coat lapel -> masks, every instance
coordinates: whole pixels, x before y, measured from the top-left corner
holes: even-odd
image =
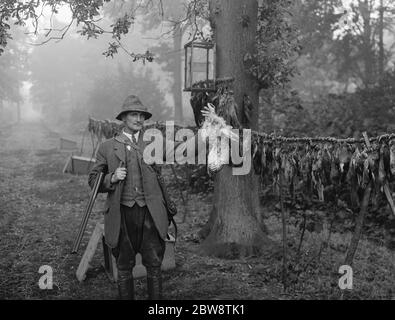
[[[113,139],[115,139],[114,148],[114,152],[115,154],[119,159],[121,161],[124,163],[126,163],[125,145],[127,142],[128,138],[122,134],[120,134]]]
[[[139,136],[137,143],[137,145],[130,141],[130,139],[122,133],[116,136],[115,138],[114,151],[117,157],[118,157],[120,161],[126,162],[125,145],[128,145],[135,149],[139,149],[142,155],[145,146],[145,142],[143,141],[144,131],[145,130],[141,130]],[[140,158],[141,158],[140,154],[138,152],[138,159],[141,160]]]

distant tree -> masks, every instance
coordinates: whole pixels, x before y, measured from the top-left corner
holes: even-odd
[[[183,46],[182,41],[183,35],[189,25],[184,22],[190,22],[185,17],[188,11],[187,7],[189,3],[185,0],[163,0],[160,7],[156,6],[152,8],[143,23],[144,27],[149,30],[156,28],[167,22],[167,27],[168,31],[165,31],[167,38],[171,38],[171,43],[162,41],[161,45],[153,47],[158,56],[158,62],[165,64],[164,71],[171,73],[173,79],[172,86],[172,90],[174,101],[174,118],[178,121],[183,121],[182,79],[182,70],[181,66],[183,57],[182,50]]]
[[[54,14],[62,7],[68,7],[72,14],[70,21],[63,26],[52,26],[46,33],[42,43],[46,43],[53,40],[61,40],[77,24],[80,34],[88,39],[97,38],[104,34],[112,36],[107,49],[103,54],[107,57],[114,57],[119,51],[123,51],[134,61],[153,62],[154,56],[149,47],[144,53],[135,53],[129,51],[123,41],[133,27],[138,16],[144,15],[143,25],[144,29],[153,29],[161,24],[172,22],[166,26],[164,33],[171,35],[173,44],[171,51],[179,51],[170,58],[162,56],[159,61],[165,66],[165,71],[171,73],[173,80],[172,89],[175,105],[174,117],[179,121],[183,120],[182,99],[182,71],[181,66],[182,56],[180,51],[182,47],[182,36],[188,24],[195,24],[200,15],[199,9],[204,1],[197,0],[189,1],[180,0],[176,2],[168,0],[145,0],[141,1],[131,0],[114,1],[106,0],[88,0],[84,1],[68,0],[47,0],[39,1],[35,0],[25,1],[20,0],[16,1],[6,0],[0,4],[0,48],[5,47],[10,39],[8,28],[11,22],[21,25],[31,22],[35,29],[33,33],[37,34],[39,30],[39,20],[41,8],[49,7]],[[197,27],[193,25],[192,29],[196,31]],[[104,14],[107,19],[102,19]],[[112,21],[107,25],[107,20]]]
[[[72,119],[73,110],[83,110],[83,106],[86,100],[86,91],[90,89],[93,85],[93,79],[98,73],[103,72],[102,63],[92,58],[91,46],[99,50],[100,46],[95,46],[95,43],[89,43],[83,46],[81,39],[72,38],[70,37],[55,45],[51,46],[39,46],[34,48],[30,56],[31,66],[31,70],[29,78],[32,83],[31,92],[33,101],[47,119],[52,121],[69,122],[75,119]],[[78,116],[75,118],[82,121],[84,118]]]
[[[326,92],[332,85],[331,81],[337,78],[337,71],[333,65],[333,56],[330,52],[333,44],[333,25],[339,20],[340,15],[336,16],[334,9],[342,4],[340,0],[295,0],[293,2],[291,19],[299,31],[299,36],[300,44],[302,49],[296,63],[298,69],[299,75],[292,79],[293,87],[298,89],[303,98],[311,99],[317,97],[322,91]]]
[[[23,43],[26,38],[22,31],[15,28],[12,31],[15,40],[3,51],[3,54],[0,59],[0,116],[2,111],[4,103],[7,102],[15,104],[17,109],[17,118],[19,122],[21,116],[20,111],[20,107],[23,98],[21,94],[21,90],[23,83],[27,78],[28,63],[27,60],[27,50]]]
[[[381,76],[379,72],[384,73],[388,61],[390,61],[392,54],[391,49],[384,48],[383,38],[385,30],[390,29],[393,25],[393,19],[395,11],[395,2],[386,0],[378,2],[370,0],[358,0],[350,5],[355,16],[355,23],[351,25],[351,29],[349,33],[355,34],[356,41],[355,43],[356,49],[352,58],[358,61],[354,71],[356,75],[360,77],[365,88],[376,86]]]
[[[122,64],[116,69],[96,79],[92,88],[88,94],[87,107],[90,116],[97,118],[113,119],[117,109],[118,111],[127,95],[134,94],[140,97],[143,103],[149,107],[153,115],[152,120],[155,121],[168,119],[171,113],[171,109],[165,105],[165,97],[164,93],[160,91],[159,82],[153,78],[153,72],[151,69],[139,70],[134,70],[132,65],[126,68]]]
[[[189,32],[191,40],[199,31],[199,24],[203,22],[205,18],[203,12],[207,2],[198,0],[193,1],[183,0],[162,0],[158,1],[146,0],[141,1],[137,4],[135,0],[126,0],[106,11],[114,18],[123,16],[126,13],[133,11],[133,10],[143,18],[140,24],[144,32],[148,32],[157,29],[161,29],[161,35],[156,39],[156,43],[149,47],[149,51],[155,52],[154,56],[157,62],[161,64],[163,71],[170,73],[173,80],[171,85],[174,101],[174,117],[178,122],[183,120],[182,78],[183,74],[182,64],[183,58],[183,36]]]
[[[9,48],[3,55],[2,59],[0,59],[0,100],[14,102],[20,101],[21,98],[19,90],[21,86],[21,82],[23,79],[23,74],[19,68],[22,58],[19,53],[18,49],[14,46]]]
[[[356,86],[368,87],[377,84],[381,75],[386,69],[393,53],[393,46],[384,46],[384,33],[392,33],[395,2],[386,0],[379,1],[365,0],[353,0],[349,2],[338,0],[296,0],[293,18],[301,32],[302,58],[298,62],[301,72],[300,81],[294,82],[299,89],[312,93],[315,98],[320,94],[320,87],[327,91],[335,88],[335,92],[348,91],[352,83]],[[342,6],[349,3],[347,7]]]

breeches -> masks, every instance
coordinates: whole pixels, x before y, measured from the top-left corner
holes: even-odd
[[[113,249],[113,253],[116,258],[118,270],[122,270],[127,271],[133,269],[136,263],[136,254],[140,253],[142,257],[142,264],[148,269],[146,270],[156,267],[161,267],[165,250],[165,241],[160,237],[147,206],[141,207],[136,204],[131,208],[121,205],[121,228],[119,240],[117,248]]]

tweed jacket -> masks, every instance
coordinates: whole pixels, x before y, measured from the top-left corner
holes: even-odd
[[[111,179],[112,175],[121,163],[126,163],[126,145],[134,146],[125,135],[121,134],[102,143],[99,147],[96,156],[96,162],[89,174],[88,181],[91,188],[93,188],[96,178],[100,172],[104,172],[104,178],[99,188],[99,193],[108,193],[105,206],[104,221],[105,240],[107,245],[113,249],[117,246],[119,237],[121,222],[120,205],[123,183],[119,182],[111,185]],[[147,164],[141,156],[148,142],[143,142],[144,130],[139,135],[138,146],[142,152],[138,155],[138,159],[140,166],[145,199],[148,208],[161,238],[165,240],[167,236],[168,226],[168,218],[163,196],[155,171],[151,165]],[[171,152],[175,153],[181,150],[177,148],[182,144],[181,151],[185,150],[187,143],[196,143],[198,139],[194,142],[177,142],[173,143],[171,148],[167,147],[164,154]]]

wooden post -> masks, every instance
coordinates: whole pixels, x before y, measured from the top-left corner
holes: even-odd
[[[361,204],[360,211],[357,221],[354,233],[351,240],[346,256],[345,261],[345,265],[351,266],[353,261],[354,256],[356,252],[362,233],[365,218],[368,208],[371,193],[373,185],[373,180],[375,180],[373,172],[371,176],[368,184],[365,189],[363,199]],[[363,134],[367,148],[371,148],[370,142],[366,132],[363,133]]]
[[[282,225],[283,257],[283,267],[282,276],[284,291],[288,290],[287,289],[287,269],[288,265],[287,258],[287,231],[286,214],[284,206],[283,174],[283,168],[281,168],[279,172],[279,179],[280,197],[281,215],[282,221]]]
[[[359,215],[357,219],[356,227],[349,246],[345,260],[345,265],[347,265],[351,266],[353,261],[354,256],[358,246],[359,240],[360,240],[363,228],[364,221],[367,211],[369,203],[370,196],[372,188],[372,181],[370,181],[364,192],[364,194]]]
[[[395,217],[395,207],[394,202],[392,198],[391,192],[388,185],[388,181],[387,183],[386,181],[383,187],[384,192],[386,196],[388,202],[391,208],[392,212],[394,215]]]
[[[91,261],[97,248],[98,243],[100,242],[103,236],[104,232],[103,224],[99,223],[97,223],[95,228],[90,239],[87,247],[81,260],[77,270],[76,273],[77,278],[81,283],[86,277],[86,273],[89,267],[89,264]]]

